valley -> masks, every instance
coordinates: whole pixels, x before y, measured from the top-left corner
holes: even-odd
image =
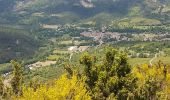
[[[169,0],[0,0],[0,100],[49,100],[78,100],[148,100],[169,100],[170,98],[170,84],[169,86],[170,78],[170,4]]]

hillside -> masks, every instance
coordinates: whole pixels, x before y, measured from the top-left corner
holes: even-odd
[[[36,43],[30,43],[30,41],[35,40],[31,37],[24,36],[28,35],[30,30],[42,36],[39,38],[47,38],[43,36],[51,35],[52,36],[57,33],[61,34],[70,32],[70,34],[79,34],[82,30],[77,29],[73,31],[74,28],[66,31],[63,27],[64,32],[60,33],[58,31],[55,33],[53,29],[52,32],[48,30],[42,29],[43,25],[59,26],[63,25],[72,24],[74,23],[77,27],[81,27],[85,28],[84,26],[96,27],[96,29],[101,30],[100,28],[105,25],[109,27],[108,30],[113,31],[123,32],[128,29],[132,27],[136,26],[133,30],[139,30],[143,32],[143,27],[149,28],[149,26],[157,26],[157,24],[161,28],[168,27],[170,19],[169,15],[170,9],[170,4],[169,0],[0,0],[0,24],[5,25],[12,27],[22,26],[26,33],[27,34],[22,35],[22,38],[24,46],[23,48],[18,47],[27,54],[28,51],[32,52],[37,47]],[[3,40],[0,40],[3,45],[0,48],[2,52],[6,52],[7,47],[13,46],[13,50],[12,48],[11,51],[16,51],[16,45],[14,45],[17,39],[12,37],[20,37],[20,32],[19,35],[17,30],[14,34],[16,35],[10,35],[4,34],[4,30],[1,32],[0,37],[6,40],[8,39],[11,40],[9,43]],[[13,53],[9,55],[4,53],[2,57],[5,56],[9,56],[15,57]],[[10,34],[14,32],[11,31],[6,33]],[[26,49],[25,47],[26,47],[34,49]],[[167,32],[168,28],[166,28]],[[3,59],[6,61],[8,60]],[[12,58],[8,57],[6,58]]]
[[[163,99],[168,100],[170,99],[170,84],[169,86],[170,78],[170,72],[169,65],[164,64],[161,62],[159,62],[155,65],[148,65],[146,64],[134,66],[129,65],[127,56],[125,52],[110,47],[106,47],[103,49],[96,49],[97,53],[102,50],[103,57],[99,57],[95,54],[86,52],[82,54],[79,60],[80,65],[75,67],[68,64],[61,70],[65,70],[59,78],[51,80],[44,82],[40,76],[39,77],[40,73],[34,75],[35,77],[30,80],[29,83],[23,83],[24,80],[27,80],[27,77],[24,76],[26,72],[20,63],[15,61],[11,61],[11,65],[13,66],[14,70],[12,74],[5,80],[0,77],[0,98],[6,100],[10,99],[19,100],[45,100],[43,99],[54,100],[56,99],[61,100],[120,100],[125,100],[129,99],[134,100],[146,100],[149,98],[152,100],[156,99],[161,100]],[[49,73],[54,71],[48,70],[48,74],[45,74],[46,78]]]
[[[37,40],[32,37],[34,36],[28,35],[31,33],[28,33],[28,32],[21,29],[18,29],[6,27],[0,26],[0,63],[2,63],[10,61],[11,59],[22,58],[28,58],[32,56],[30,55],[33,55],[38,48],[40,44]]]
[[[170,100],[170,0],[0,0],[0,100]]]
[[[0,3],[1,7],[2,7],[1,12],[3,12],[3,18],[5,18],[5,16],[10,16],[4,12],[11,12],[12,15],[17,16],[18,23],[23,24],[31,24],[37,22],[41,23],[45,23],[58,24],[63,24],[70,23],[79,22],[83,19],[87,19],[100,14],[101,13],[108,13],[110,14],[112,18],[117,17],[122,18],[129,17],[142,16],[148,18],[152,18],[157,19],[164,22],[166,18],[166,23],[169,19],[169,11],[170,7],[169,6],[170,4],[168,0],[116,0],[104,0],[106,1],[100,0],[49,0],[26,0],[22,1],[18,0],[13,0],[12,2],[9,0],[1,0],[2,3]],[[62,22],[58,21],[61,20],[65,20],[67,21]],[[9,18],[5,20],[12,20]],[[65,16],[64,18],[61,16]],[[23,19],[20,21],[18,20]]]

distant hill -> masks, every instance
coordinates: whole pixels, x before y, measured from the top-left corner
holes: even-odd
[[[115,24],[119,23],[122,25],[130,24],[133,25],[152,25],[169,24],[170,20],[170,0],[0,0],[0,24],[14,25],[13,26],[17,25],[26,26],[28,30],[32,30],[32,28],[39,28],[39,24],[63,24],[61,25],[72,23],[94,23],[98,25]],[[21,30],[11,29],[11,27],[5,29],[2,27],[0,27],[0,63],[8,60],[12,58],[16,58],[21,56],[25,56],[33,54],[38,47],[38,43],[33,37],[29,36],[31,34],[24,29]],[[17,43],[21,43],[18,46]]]
[[[40,43],[35,39],[31,36],[30,36],[28,32],[24,31],[25,30],[11,28],[5,27],[0,26],[0,63],[2,63],[10,61],[11,59],[22,58],[27,58],[32,56],[38,48]]]
[[[141,16],[150,18],[154,18],[162,21],[169,20],[170,12],[170,1],[168,0],[1,0],[0,3],[0,7],[2,8],[0,11],[4,13],[9,11],[12,12],[13,16],[17,16],[20,17],[16,20],[20,23],[25,24],[25,23],[30,24],[35,22],[48,23],[54,22],[57,24],[63,24],[68,23],[79,22],[84,19],[88,19],[101,13],[109,13],[113,18],[118,16],[119,17],[123,18],[121,17]],[[13,20],[10,18],[6,19],[9,20]],[[58,20],[67,20],[65,21],[60,21]],[[137,8],[138,12],[135,12]],[[5,16],[4,14],[3,19]]]

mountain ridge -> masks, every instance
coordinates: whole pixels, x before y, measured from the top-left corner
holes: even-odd
[[[156,16],[156,15],[160,17],[160,19],[164,18],[165,16],[169,16],[169,8],[170,2],[167,0],[143,0],[145,1],[137,0],[56,0],[15,0],[11,2],[11,0],[1,0],[0,2],[0,6],[1,5],[3,9],[2,10],[1,12],[11,12],[16,14],[22,18],[23,18],[24,13],[26,15],[28,15],[28,17],[31,17],[31,14],[39,12],[43,12],[49,15],[50,14],[60,13],[65,12],[69,12],[77,14],[77,15],[82,18],[80,19],[94,16],[99,13],[106,12],[112,14],[119,14],[124,17],[126,17],[128,14],[130,9],[131,9],[136,6],[140,8],[139,12],[140,12],[141,16],[149,17],[152,16]],[[7,8],[6,11],[4,8]],[[7,6],[5,7],[2,6]]]

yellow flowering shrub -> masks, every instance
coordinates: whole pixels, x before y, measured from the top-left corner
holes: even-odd
[[[70,79],[67,78],[67,75],[64,75],[62,76],[52,85],[51,86],[43,85],[35,91],[34,90],[33,88],[29,88],[25,87],[23,89],[23,95],[20,97],[14,99],[18,100],[91,100],[91,97],[90,97],[88,92],[87,91],[83,80],[85,79],[78,80],[77,76],[75,75]]]
[[[136,90],[140,91],[144,91],[140,89],[145,88],[146,91],[147,87],[148,89],[153,89],[148,91],[148,93],[154,91],[151,91],[154,90],[156,94],[155,95],[156,98],[159,99],[163,100],[166,99],[164,100],[170,99],[170,72],[168,66],[165,67],[165,65],[158,65],[150,66],[145,64],[145,65],[140,66],[136,67],[135,66],[132,70],[133,75],[134,74],[138,80],[137,83],[138,89]],[[147,93],[147,91],[143,92],[141,93]],[[146,97],[146,95],[143,96]]]

